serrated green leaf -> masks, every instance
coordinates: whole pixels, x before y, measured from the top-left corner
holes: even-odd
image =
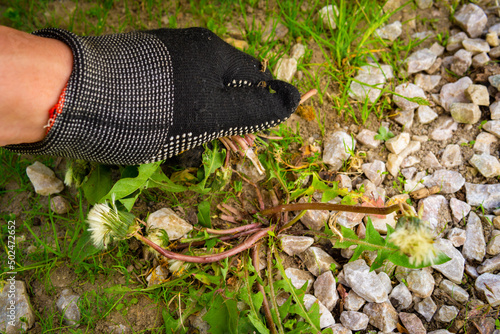
[[[111,170],[108,166],[98,164],[100,165],[95,166],[81,186],[83,190],[85,197],[89,203],[89,204],[93,205],[99,202],[99,200],[105,196],[109,191],[112,187]]]

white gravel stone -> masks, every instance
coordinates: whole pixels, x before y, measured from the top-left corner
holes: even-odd
[[[298,62],[305,54],[306,49],[305,45],[304,45],[300,43],[296,43],[292,48],[290,52],[290,56],[296,60]]]
[[[475,284],[476,289],[480,290],[484,293],[489,304],[494,307],[500,305],[500,275],[490,274],[492,273],[484,273],[477,278]]]
[[[395,287],[392,291],[389,296],[389,299],[392,305],[398,310],[403,310],[409,308],[412,302],[412,296],[409,290],[405,284],[401,283]]]
[[[492,48],[488,54],[489,56],[493,58],[497,58],[500,57],[500,46],[499,46]]]
[[[379,160],[375,160],[371,163],[366,163],[361,166],[361,168],[363,172],[369,180],[373,182],[376,186],[378,186],[382,183],[385,178],[386,174],[385,175],[386,169],[385,163]]]
[[[426,100],[425,92],[421,88],[414,84],[410,83],[399,84],[395,89],[395,92],[404,97],[393,95],[393,99],[398,107],[405,111],[409,110],[413,110],[419,107],[419,103],[409,101],[403,97],[411,98],[418,97],[422,98]]]
[[[477,104],[471,103],[453,103],[450,107],[450,112],[454,120],[459,123],[471,124],[475,124],[480,120],[481,116],[481,112]]]
[[[489,106],[490,105],[489,100],[489,94],[486,86],[477,84],[471,84],[465,91],[465,96],[473,103],[479,105],[485,106]]]
[[[390,294],[392,290],[392,283],[390,277],[384,272],[382,271],[377,274],[385,288],[388,294]]]
[[[442,167],[438,160],[434,154],[434,153],[430,151],[424,156],[423,161],[425,168],[441,169]]]
[[[468,51],[474,53],[472,54],[477,54],[483,52],[489,52],[490,50],[490,46],[485,40],[478,38],[472,38],[470,39],[468,38],[462,41],[462,43],[463,47]]]
[[[455,13],[454,17],[457,23],[462,29],[466,31],[468,35],[472,38],[480,37],[487,24],[487,17],[483,10],[478,6],[474,4],[468,4],[463,6]]]
[[[469,161],[471,165],[478,169],[481,174],[485,177],[489,178],[490,177],[495,177],[500,175],[500,163],[497,158],[491,155],[485,154],[478,155],[474,154],[470,161]]]
[[[455,306],[443,305],[437,312],[435,316],[435,319],[439,321],[446,322],[451,322],[457,315],[459,311]]]
[[[449,37],[446,47],[446,50],[452,52],[462,48],[462,41],[468,38],[467,34],[464,32],[460,32],[456,34]]]
[[[353,262],[350,262],[345,265],[343,270],[345,279],[356,293],[367,301],[379,303],[384,302],[388,297],[387,293],[380,279],[374,271],[370,271],[370,269],[363,259],[359,259]]]
[[[499,90],[500,86],[500,75],[496,74],[498,75],[493,75],[488,77],[488,80],[492,86]]]
[[[36,316],[31,305],[25,282],[6,277],[5,286],[0,291],[0,332],[5,333],[23,333],[28,331],[35,323]],[[14,311],[12,314],[12,306],[11,302],[14,302]]]
[[[404,150],[408,145],[410,141],[410,134],[405,132],[402,133],[386,141],[385,144],[388,150],[394,154],[398,154]]]
[[[482,128],[495,136],[500,138],[500,120],[493,120],[485,123]]]
[[[458,129],[458,123],[454,121],[454,119],[448,116],[444,116],[437,119],[437,125],[431,133],[429,137],[433,140],[438,141],[444,141],[449,139],[453,136],[453,132]]]
[[[324,328],[332,325],[335,324],[335,320],[332,314],[317,298],[312,295],[308,294],[304,294],[304,304],[305,308],[309,311],[313,305],[314,303],[318,303],[319,307],[320,321],[320,328]]]
[[[414,156],[407,156],[403,161],[401,165],[401,168],[406,168],[411,167],[419,163],[420,163],[421,160],[418,158]]]
[[[318,276],[330,270],[331,264],[335,264],[338,268],[338,265],[332,257],[322,249],[318,247],[312,247],[306,248],[306,251],[297,255],[302,259],[308,270],[315,276]]]
[[[337,174],[335,181],[338,182],[339,187],[342,188],[346,188],[350,191],[352,191],[352,182],[348,175],[342,174]]]
[[[314,282],[314,276],[310,273],[306,271],[294,268],[288,268],[286,269],[285,270],[285,275],[290,279],[292,284],[296,289],[300,289],[307,281],[307,287],[306,292],[310,290],[311,287]]]
[[[478,206],[482,205],[485,210],[491,210],[500,207],[500,184],[474,184],[465,182],[466,193],[467,203],[472,206]]]
[[[458,247],[462,246],[465,242],[466,236],[465,230],[458,228],[452,228],[448,234],[447,238],[451,241],[454,247]]]
[[[294,76],[297,71],[297,60],[293,58],[285,57],[281,57],[278,61],[276,65],[276,76],[278,80],[286,81],[287,82],[291,82]]]
[[[380,38],[385,39],[392,41],[396,40],[401,34],[402,32],[402,25],[400,21],[396,21],[376,30],[375,32],[375,36],[379,36]]]
[[[472,65],[474,68],[478,68],[483,67],[491,60],[487,53],[483,52],[472,57]]]
[[[28,177],[33,185],[36,193],[45,196],[51,195],[56,193],[60,193],[64,188],[64,185],[62,181],[56,177],[54,172],[50,168],[37,161],[26,168],[26,172]]]
[[[149,215],[147,222],[147,228],[148,232],[156,230],[164,230],[168,235],[170,241],[179,239],[185,235],[193,229],[193,226],[177,215],[172,209],[168,208],[162,208]]]
[[[500,230],[493,230],[491,234],[491,236],[486,248],[486,252],[490,255],[494,256],[500,254]]]
[[[487,272],[492,273],[498,271],[500,268],[500,255],[498,255],[486,260],[477,268],[477,272],[480,274],[487,273]]]
[[[486,41],[491,47],[495,47],[499,45],[500,45],[500,41],[498,37],[498,34],[494,32],[490,32],[486,34]]]
[[[444,85],[441,89],[440,94],[440,98],[441,104],[446,111],[449,111],[451,104],[456,103],[467,103],[469,102],[465,95],[465,90],[472,84],[472,80],[468,77],[464,77],[453,83],[449,83]]]
[[[493,33],[491,32],[498,34],[496,35],[500,35],[500,23],[496,23],[498,24],[495,24],[488,28],[488,33]]]
[[[432,91],[439,83],[441,79],[441,75],[427,75],[420,73],[419,73],[415,75],[414,83],[425,91],[428,92]]]
[[[352,334],[352,332],[350,329],[346,328],[341,324],[335,324],[328,327],[328,328],[332,329],[333,333],[334,334]]]
[[[369,323],[383,332],[391,332],[397,327],[398,319],[398,314],[392,305],[387,301],[381,303],[369,303],[364,306],[363,311],[370,318]]]
[[[426,48],[426,49],[419,50],[412,53],[405,61],[407,68],[408,74],[411,74],[423,71],[428,69],[432,66],[435,61],[437,57],[435,53]]]
[[[454,55],[452,59],[452,62],[450,66],[450,70],[456,74],[460,76],[464,75],[472,64],[472,53],[466,50],[462,49],[459,49]]]
[[[451,198],[450,201],[450,208],[455,222],[459,222],[467,216],[471,209],[471,206],[465,202],[457,199],[455,198]]]
[[[460,303],[464,303],[468,301],[469,299],[469,295],[467,291],[458,285],[449,280],[443,279],[445,280],[442,280],[439,286],[442,290],[455,300]]]
[[[421,298],[425,298],[430,297],[434,288],[435,282],[433,277],[428,270],[413,270],[407,275],[406,280],[408,285],[408,289],[415,295]]]
[[[376,134],[378,133],[367,129],[364,129],[360,131],[356,137],[357,141],[366,146],[373,149],[377,148],[381,145],[382,141],[374,138]]]
[[[345,299],[344,307],[346,310],[353,311],[358,311],[365,303],[366,302],[364,298],[360,297],[355,291],[351,290]]]
[[[491,118],[492,120],[496,120],[500,119],[500,102],[496,101],[490,105],[490,110]]]
[[[447,145],[443,152],[441,159],[441,165],[445,167],[446,168],[453,168],[459,166],[463,164],[461,151],[460,146],[455,144],[450,144],[452,145]]]
[[[424,186],[429,188],[433,186],[440,186],[440,192],[446,194],[450,193],[454,193],[460,190],[465,183],[465,179],[459,172],[442,169],[435,172],[431,175],[426,176],[424,179]]]
[[[392,213],[387,215],[386,214],[385,218],[381,218],[373,216],[371,219],[373,225],[375,229],[375,230],[382,234],[387,234],[387,225],[392,226],[390,227],[395,228],[396,224],[396,218],[395,220],[396,214]]]
[[[465,260],[460,251],[455,248],[450,240],[441,238],[436,241],[434,245],[437,250],[441,251],[447,255],[451,260],[445,263],[438,265],[433,265],[432,268],[438,271],[451,281],[455,283],[460,284],[463,277]]]
[[[65,324],[69,326],[73,326],[77,324],[80,320],[81,314],[78,305],[79,296],[73,293],[68,289],[64,289],[56,302],[57,310],[62,313]]]
[[[484,237],[482,224],[480,219],[477,214],[471,211],[469,215],[468,221],[466,227],[466,240],[464,244],[462,249],[462,253],[465,259],[470,260],[483,261],[486,251],[486,245]]]
[[[339,216],[337,216],[337,222],[338,224],[348,228],[352,228],[360,224],[361,223],[364,216],[365,215],[361,213],[347,212],[341,212]],[[332,210],[332,214],[336,213]]]
[[[366,329],[367,326],[369,321],[369,317],[363,313],[359,312],[351,311],[343,311],[340,316],[340,320],[343,325],[347,328],[356,331],[362,330]]]
[[[305,214],[301,217],[300,221],[309,229],[319,231],[325,226],[325,222],[329,219],[330,213],[328,210],[307,210]],[[303,203],[307,202],[305,198],[302,197],[299,199],[299,203]]]
[[[443,55],[445,48],[445,47],[436,42],[428,49],[432,52],[437,56],[439,57],[439,56]]]
[[[431,321],[433,316],[437,309],[437,307],[435,303],[432,299],[431,297],[426,297],[428,298],[425,298],[421,301],[415,304],[414,309],[425,318],[427,322]]]
[[[330,135],[325,139],[323,157],[323,162],[331,166],[332,171],[338,171],[342,166],[344,161],[349,159],[350,157],[349,151],[353,151],[356,145],[356,140],[349,135],[345,132],[341,131],[337,131]]]
[[[70,211],[71,207],[70,203],[64,198],[61,196],[56,196],[51,198],[50,202],[51,210],[56,213],[60,215],[65,214]]]
[[[489,133],[485,132],[480,132],[477,137],[476,136],[475,142],[473,147],[474,151],[480,154],[487,154],[489,155],[491,151],[491,146],[492,144],[497,142],[497,140],[495,136]]]
[[[406,157],[420,150],[421,143],[417,141],[411,141],[405,149],[397,155],[392,153],[389,154],[387,159],[386,166],[387,170],[395,177],[397,177],[401,164]]]
[[[408,332],[408,334],[426,334],[426,330],[420,319],[416,314],[412,313],[399,312],[399,317],[403,325],[406,329]]]
[[[314,284],[314,294],[323,304],[331,312],[339,300],[339,296],[336,287],[336,282],[334,277],[331,271],[328,271],[318,276]]]
[[[279,239],[281,242],[282,250],[289,255],[293,256],[303,252],[308,248],[314,243],[314,238],[305,236],[282,235]]]
[[[414,110],[408,110],[406,111],[401,111],[394,119],[395,122],[402,126],[405,132],[406,132],[411,128],[413,124],[414,114]]]
[[[328,28],[333,30],[336,29],[336,24],[335,22],[339,14],[339,12],[336,6],[332,5],[330,5],[323,7],[318,13],[318,15],[324,27]]]

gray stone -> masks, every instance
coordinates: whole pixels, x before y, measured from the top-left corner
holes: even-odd
[[[332,329],[333,334],[352,334],[352,332],[350,329],[346,328],[341,324],[335,324],[328,327],[328,328]]]
[[[388,299],[387,291],[384,288],[382,283],[376,273],[370,270],[363,259],[359,259],[355,261],[347,263],[343,268],[345,279],[356,293],[367,301],[372,302],[380,303]]]
[[[401,283],[395,287],[392,291],[389,296],[389,300],[394,307],[398,310],[406,309],[411,305],[412,301],[412,296],[409,290],[405,284]]]
[[[467,4],[462,7],[455,13],[454,17],[458,25],[472,38],[480,37],[487,24],[487,19],[486,15],[482,9],[478,6],[474,4]]]
[[[440,251],[447,255],[451,260],[442,264],[438,265],[432,265],[432,268],[440,272],[444,276],[450,280],[455,283],[460,284],[463,277],[465,260],[460,251],[455,248],[450,240],[446,239],[437,239],[434,245],[436,250]]]
[[[384,272],[382,271],[378,273],[378,276],[380,280],[385,288],[388,294],[390,294],[392,290],[392,283],[390,277]],[[375,253],[374,253],[375,255],[377,254]]]
[[[500,41],[498,37],[498,34],[494,32],[490,32],[486,34],[486,41],[491,47],[495,47],[499,45],[500,45]]]
[[[465,90],[472,84],[472,80],[468,77],[464,77],[453,83],[449,83],[444,85],[441,89],[440,94],[440,98],[441,104],[446,111],[449,111],[450,107],[453,103],[467,103],[469,102],[465,95]]]
[[[61,196],[56,196],[52,198],[51,198],[50,202],[51,210],[56,213],[60,215],[65,214],[70,211],[71,207],[70,203],[64,198]]]
[[[291,82],[294,76],[297,71],[297,60],[293,58],[285,57],[281,57],[278,61],[276,65],[276,76],[278,80],[286,81],[287,82]]]
[[[478,68],[483,67],[490,61],[490,58],[487,53],[483,52],[472,57],[472,65],[474,68]]]
[[[429,188],[435,186],[440,186],[440,192],[446,194],[450,193],[454,193],[460,190],[465,183],[465,179],[460,173],[453,171],[443,169],[435,172],[431,175],[425,177],[423,183],[425,187]]]
[[[324,7],[318,12],[318,15],[324,27],[328,28],[333,30],[336,29],[336,21],[339,14],[337,7],[333,5],[329,5]]]
[[[293,256],[303,252],[308,248],[314,243],[314,238],[310,237],[303,236],[281,235],[280,238],[282,249],[284,252],[291,256]]]
[[[352,228],[360,224],[361,223],[364,216],[365,215],[361,213],[347,212],[341,212],[337,217],[337,224],[341,225],[348,228]],[[332,214],[336,213],[332,210]]]
[[[500,175],[500,163],[497,158],[493,156],[488,154],[484,154],[478,155],[474,154],[470,161],[469,161],[471,165],[478,169],[478,170],[483,176],[488,178],[493,177]]]
[[[449,330],[443,329],[438,329],[440,330],[431,331],[433,332],[428,332],[428,334],[454,334],[454,333],[447,331]]]
[[[496,58],[500,57],[500,46],[498,46],[493,48],[492,48],[489,53],[488,53],[490,57],[495,58]]]
[[[289,30],[284,24],[275,19],[270,19],[272,20],[268,21],[261,36],[261,42],[264,43],[274,41],[281,40],[288,34]]]
[[[489,155],[491,151],[491,145],[496,142],[497,142],[497,140],[495,136],[489,133],[485,132],[480,132],[477,137],[476,136],[475,142],[473,147],[474,151],[480,154],[487,154]]]
[[[431,295],[434,288],[435,282],[433,277],[428,270],[413,270],[407,275],[406,280],[408,285],[408,289],[415,295],[421,298],[426,298]]]
[[[394,330],[397,326],[398,320],[398,314],[394,308],[389,302],[386,301],[382,303],[369,303],[364,306],[363,311],[370,318],[369,323],[383,332],[390,332]]]
[[[482,205],[485,210],[489,210],[494,209],[500,207],[500,184],[474,184],[465,182],[466,193],[467,203],[472,206],[478,206]]]
[[[408,145],[410,141],[410,134],[405,132],[402,133],[386,141],[385,144],[388,150],[394,154],[398,154],[404,150]]]
[[[458,129],[458,123],[454,121],[454,119],[450,117],[445,116],[438,118],[436,127],[431,133],[429,137],[433,140],[438,141],[444,141],[449,139],[453,136],[453,132]]]
[[[395,40],[401,35],[402,31],[402,25],[400,21],[396,21],[392,23],[380,28],[375,31],[375,36],[379,36],[380,38],[390,40],[391,42]]]
[[[334,277],[331,271],[328,271],[318,276],[314,284],[314,294],[323,304],[331,312],[339,300],[339,296],[336,287],[336,282]]]
[[[15,333],[26,332],[35,324],[35,314],[31,305],[24,281],[16,280],[10,275],[4,276],[6,285],[0,291],[0,332],[5,333]]]
[[[484,52],[489,52],[490,50],[490,46],[485,40],[478,38],[472,38],[470,39],[468,38],[462,41],[462,43],[463,47],[468,51],[474,53],[472,54],[476,54]]]
[[[300,221],[309,229],[318,231],[322,229],[325,225],[329,218],[330,214],[329,210],[307,210],[305,214],[301,217]],[[308,201],[303,197],[299,198],[299,203],[305,203]]]
[[[488,272],[492,273],[500,269],[500,256],[498,255],[494,257],[486,260],[477,268],[477,272],[480,274],[486,273]]]
[[[465,92],[465,96],[473,103],[477,105],[488,106],[490,105],[489,100],[489,94],[486,86],[477,84],[472,84],[467,88]]]
[[[369,321],[369,317],[366,315],[360,312],[352,311],[343,311],[340,316],[340,320],[343,325],[347,328],[356,331],[362,330],[366,329],[367,326]]]
[[[358,311],[365,303],[365,299],[356,294],[355,291],[351,290],[345,299],[344,306],[346,310],[354,311]]]
[[[406,184],[404,186],[404,190],[407,192],[411,192],[419,190],[425,187],[422,183],[423,178],[426,176],[426,171],[421,171],[423,172],[418,172],[412,179],[408,179],[406,180]]]
[[[370,103],[374,103],[379,97],[386,82],[386,77],[382,74],[372,74],[362,73],[360,69],[359,74],[355,78],[356,81],[352,81],[350,85],[349,96],[352,98],[361,102],[369,101]]]
[[[425,298],[421,301],[415,304],[414,309],[425,318],[427,322],[431,321],[433,316],[437,309],[437,307],[435,303],[432,299],[431,297],[426,297],[428,298]]]
[[[345,132],[341,131],[337,131],[330,135],[325,139],[323,157],[323,162],[331,166],[331,170],[338,171],[343,165],[344,161],[349,159],[350,157],[349,151],[354,151],[356,144],[356,140],[349,135]]]
[[[494,227],[498,229],[500,229],[500,215],[497,214],[499,213],[495,211],[498,211],[498,209],[493,211],[495,212],[494,213],[498,215],[493,219],[493,221],[492,222]]]
[[[450,66],[451,71],[460,76],[464,75],[472,64],[472,53],[466,50],[462,49],[459,49],[454,55],[452,59],[452,62]]]
[[[468,38],[466,33],[464,32],[460,32],[456,34],[449,37],[446,47],[446,50],[452,52],[462,48],[462,41]]]
[[[56,302],[57,310],[62,313],[65,324],[72,326],[76,325],[80,320],[81,314],[80,316],[80,311],[78,307],[78,301],[80,297],[78,295],[74,294],[68,289],[64,289]]]
[[[447,145],[443,152],[441,159],[441,165],[445,167],[446,168],[451,168],[455,167],[460,166],[463,164],[461,151],[460,146],[455,144],[450,144],[452,145]]]
[[[383,162],[379,160],[375,160],[371,163],[366,163],[361,166],[361,168],[363,172],[369,180],[373,182],[376,186],[378,186],[382,183],[385,178],[386,167],[384,162]]]
[[[493,120],[485,123],[482,128],[495,136],[500,138],[500,120]]]
[[[428,74],[432,75],[434,74],[441,69],[443,63],[443,59],[441,58],[437,58],[433,65],[427,70],[425,72]]]
[[[492,86],[499,90],[500,86],[500,75],[493,75],[488,77],[488,80]]]
[[[439,83],[441,79],[441,75],[427,75],[420,73],[419,73],[415,75],[414,83],[425,91],[428,92],[432,91]]]
[[[348,175],[342,174],[337,174],[335,181],[338,182],[338,186],[341,188],[345,188],[349,190],[350,191],[352,191],[352,182]]]
[[[469,215],[468,221],[466,227],[466,238],[465,242],[463,246],[462,253],[465,259],[470,260],[475,260],[481,262],[485,255],[486,251],[485,249],[486,245],[483,233],[483,229],[481,221],[477,214],[471,211]]]
[[[464,303],[468,301],[469,299],[469,295],[467,291],[458,285],[449,280],[443,279],[445,280],[442,280],[439,286],[442,290],[455,300],[460,303]]]
[[[424,165],[426,169],[432,168],[433,169],[438,169],[443,168],[434,154],[434,153],[430,151],[424,156],[423,161]]]
[[[466,236],[465,230],[458,228],[452,228],[448,234],[447,238],[451,241],[454,247],[458,247],[462,246],[465,242]]]
[[[435,316],[435,319],[439,321],[446,322],[451,322],[458,314],[459,310],[454,306],[443,305],[438,311]]]
[[[405,61],[407,65],[408,74],[412,74],[429,69],[433,64],[437,58],[436,54],[428,49],[423,49],[412,53]]]
[[[410,83],[399,84],[395,89],[395,93],[396,93],[404,97],[396,96],[398,95],[393,95],[393,99],[398,107],[405,111],[409,110],[413,110],[419,107],[419,103],[409,101],[405,98],[413,98],[417,97],[422,98],[426,100],[425,92],[421,88],[414,84]]]
[[[305,54],[306,49],[305,45],[304,45],[300,43],[296,43],[292,48],[290,52],[290,56],[296,60],[298,62]]]
[[[421,320],[415,314],[411,313],[400,312],[399,317],[402,323],[408,332],[408,334],[426,334],[427,332]]]
[[[339,265],[334,260],[331,256],[322,249],[318,247],[312,247],[308,248],[305,252],[298,254],[298,255],[302,260],[308,269],[314,276],[318,276],[325,272],[329,271],[331,264],[335,264],[338,268]]]
[[[480,120],[481,116],[481,112],[477,104],[469,103],[453,103],[450,107],[450,112],[454,120],[459,123],[471,124],[475,124]]]
[[[147,228],[148,234],[153,233],[156,231],[165,231],[168,235],[170,241],[179,239],[185,235],[193,229],[193,226],[177,215],[172,209],[168,208],[162,208],[149,215],[147,222]]]
[[[317,298],[312,295],[308,294],[304,294],[304,304],[305,308],[309,311],[313,305],[314,303],[318,303],[319,307],[320,321],[320,328],[324,328],[333,325],[335,322],[334,318],[332,314]]]
[[[431,8],[434,2],[433,0],[416,0],[417,7],[420,9],[426,9]]]
[[[408,131],[412,126],[414,117],[414,110],[409,110],[405,111],[401,111],[394,119],[394,121],[403,127],[404,131]]]
[[[471,210],[471,206],[465,202],[462,201],[455,198],[451,198],[450,201],[450,208],[455,222],[458,222],[465,218]]]
[[[377,148],[381,145],[382,141],[374,138],[374,136],[378,134],[377,133],[373,131],[366,129],[362,129],[359,133],[356,137],[356,138],[361,144],[365,145],[370,148],[374,148],[373,149]]]
[[[285,275],[290,279],[293,286],[298,289],[302,288],[307,281],[307,287],[306,292],[309,291],[314,281],[314,276],[310,273],[306,271],[294,268],[288,268],[286,269],[285,270]]]
[[[491,118],[492,120],[496,120],[500,119],[500,102],[496,101],[490,105],[490,110]]]
[[[488,28],[488,32],[491,33],[497,33],[495,34],[500,35],[500,23],[496,23],[498,24],[495,24]]]
[[[416,165],[416,164],[420,163],[421,160],[418,158],[414,156],[407,156],[403,161],[401,165],[401,168],[405,169]]]
[[[432,52],[437,56],[439,57],[439,56],[443,55],[445,48],[445,47],[436,42],[428,49]]]
[[[382,218],[374,216],[370,217],[375,230],[382,234],[387,234],[387,225],[392,226],[390,227],[395,228],[396,224],[396,213],[393,213],[386,215],[385,218]]]
[[[493,230],[489,241],[487,245],[486,251],[489,255],[493,255],[494,256],[500,254],[500,230]]]
[[[36,193],[41,195],[46,196],[61,192],[64,188],[64,185],[62,181],[56,177],[54,172],[50,168],[37,161],[26,168],[26,172],[30,180],[34,187]]]
[[[389,154],[386,165],[387,170],[395,177],[397,177],[401,165],[404,159],[408,156],[420,150],[421,143],[417,141],[411,141],[405,149],[401,153],[397,155],[392,153]]]
[[[497,275],[489,273],[484,273],[477,278],[475,284],[476,289],[483,292],[489,304],[494,307],[500,305],[500,275]]]
[[[169,269],[171,272],[177,271],[175,267],[173,269],[171,265],[170,264],[168,270],[161,265],[158,265],[146,278],[146,279],[148,283],[148,287],[161,284],[165,282],[168,279],[169,275]]]

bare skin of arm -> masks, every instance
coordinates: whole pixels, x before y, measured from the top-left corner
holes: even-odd
[[[30,143],[40,141],[45,137],[47,131],[44,127],[48,122],[50,109],[57,103],[60,95],[70,76],[73,65],[73,56],[70,48],[64,43],[54,39],[39,37],[0,25],[0,147],[11,144]]]

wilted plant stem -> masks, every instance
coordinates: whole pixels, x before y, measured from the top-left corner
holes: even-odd
[[[276,334],[276,330],[275,326],[270,310],[269,305],[264,288],[258,280],[257,285],[258,289],[263,296],[263,304],[262,306],[268,327],[272,334]],[[252,262],[256,272],[260,279],[261,278],[259,269],[260,265],[259,253],[260,249],[260,243],[257,243],[252,250]]]
[[[398,204],[386,207],[369,207],[349,205],[336,204],[328,203],[295,203],[293,204],[287,204],[278,206],[268,209],[260,211],[260,214],[265,216],[283,212],[291,211],[314,210],[321,210],[340,211],[362,213],[369,214],[382,215],[386,215],[396,211],[400,209],[400,205]]]

